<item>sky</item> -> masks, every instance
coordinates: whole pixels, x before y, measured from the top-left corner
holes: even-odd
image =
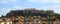
[[[27,8],[35,8],[39,10],[54,10],[55,13],[60,13],[60,0],[0,0],[0,17],[1,15],[5,15],[9,12],[11,11],[9,10],[21,10]]]

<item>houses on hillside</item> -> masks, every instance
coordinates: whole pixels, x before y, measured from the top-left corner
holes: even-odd
[[[50,10],[42,10],[30,9],[27,9],[23,10],[13,10],[9,12],[6,16],[2,16],[0,19],[0,24],[60,24],[60,20],[57,18],[55,18],[53,17],[54,19],[53,20],[51,19],[52,17],[53,16],[54,16],[54,11]],[[51,18],[49,17],[51,16]]]

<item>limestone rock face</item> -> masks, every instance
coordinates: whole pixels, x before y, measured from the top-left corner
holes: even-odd
[[[5,16],[9,17],[14,16],[14,17],[19,16],[30,16],[34,15],[35,16],[40,16],[38,15],[42,16],[53,15],[54,13],[54,11],[52,10],[39,10],[33,9],[29,9],[27,10],[12,10]]]

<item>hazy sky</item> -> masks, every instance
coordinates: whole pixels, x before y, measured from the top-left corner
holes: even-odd
[[[0,0],[0,17],[1,15],[5,15],[11,10],[18,10],[19,9],[20,10],[26,8],[35,8],[40,10],[44,9],[42,10],[53,10],[57,13],[59,13],[60,11],[60,0]]]

